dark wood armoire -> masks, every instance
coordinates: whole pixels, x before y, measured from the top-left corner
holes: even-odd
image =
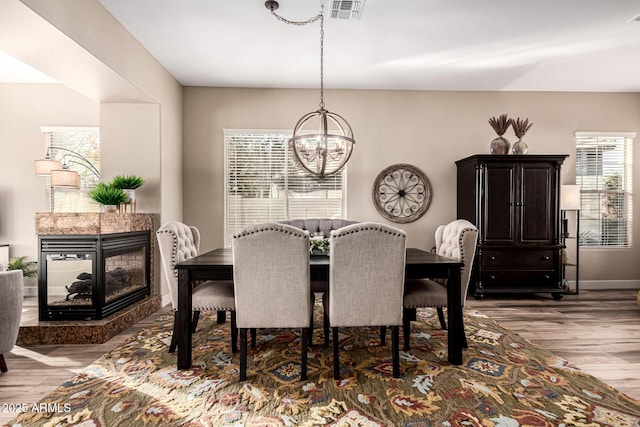
[[[562,248],[560,222],[560,176],[561,166],[567,155],[476,155],[457,161],[457,217],[468,220],[477,226],[479,234],[470,288],[476,298],[493,293],[529,293],[538,292],[551,293],[554,299],[560,299],[564,294],[562,283]]]

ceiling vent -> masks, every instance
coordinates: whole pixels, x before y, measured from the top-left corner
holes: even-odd
[[[331,0],[331,19],[356,20],[360,18],[361,13],[364,2],[364,0]]]

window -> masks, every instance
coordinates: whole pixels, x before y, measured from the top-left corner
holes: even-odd
[[[306,174],[296,164],[287,145],[292,133],[283,131],[224,130],[225,146],[225,246],[230,247],[232,235],[251,224],[288,219],[316,217],[327,218],[346,218],[346,174],[345,169],[322,180]]]
[[[581,204],[579,246],[590,247],[632,247],[632,217],[633,195],[632,174],[633,170],[632,157],[632,146],[635,133],[625,132],[595,133],[587,132],[576,132],[576,183],[580,186]]]
[[[84,165],[82,160],[75,157],[63,150],[50,149],[50,154],[52,159],[63,161],[68,165],[69,169],[77,171],[80,176],[80,189],[64,189],[47,187],[51,212],[99,212],[99,205],[92,201],[89,196],[89,191],[99,182],[99,178]],[[58,147],[72,151],[87,159],[99,172],[100,168],[100,152],[99,131],[96,127],[42,127],[41,129],[45,136],[46,147]]]

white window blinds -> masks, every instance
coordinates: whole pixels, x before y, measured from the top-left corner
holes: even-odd
[[[230,247],[232,236],[251,224],[297,218],[346,218],[345,194],[346,186],[346,173],[344,169],[336,174],[321,180],[306,174],[296,165],[288,146],[291,133],[284,131],[224,130],[225,148],[225,246]]]
[[[631,247],[632,243],[633,170],[632,153],[633,139],[636,133],[600,133],[576,132],[576,183],[580,186],[581,204],[579,245],[589,247]]]

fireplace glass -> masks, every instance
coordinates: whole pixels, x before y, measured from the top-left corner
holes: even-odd
[[[39,288],[39,304],[40,320],[100,319],[150,295],[150,233],[144,232],[118,233],[94,236],[40,236]]]

